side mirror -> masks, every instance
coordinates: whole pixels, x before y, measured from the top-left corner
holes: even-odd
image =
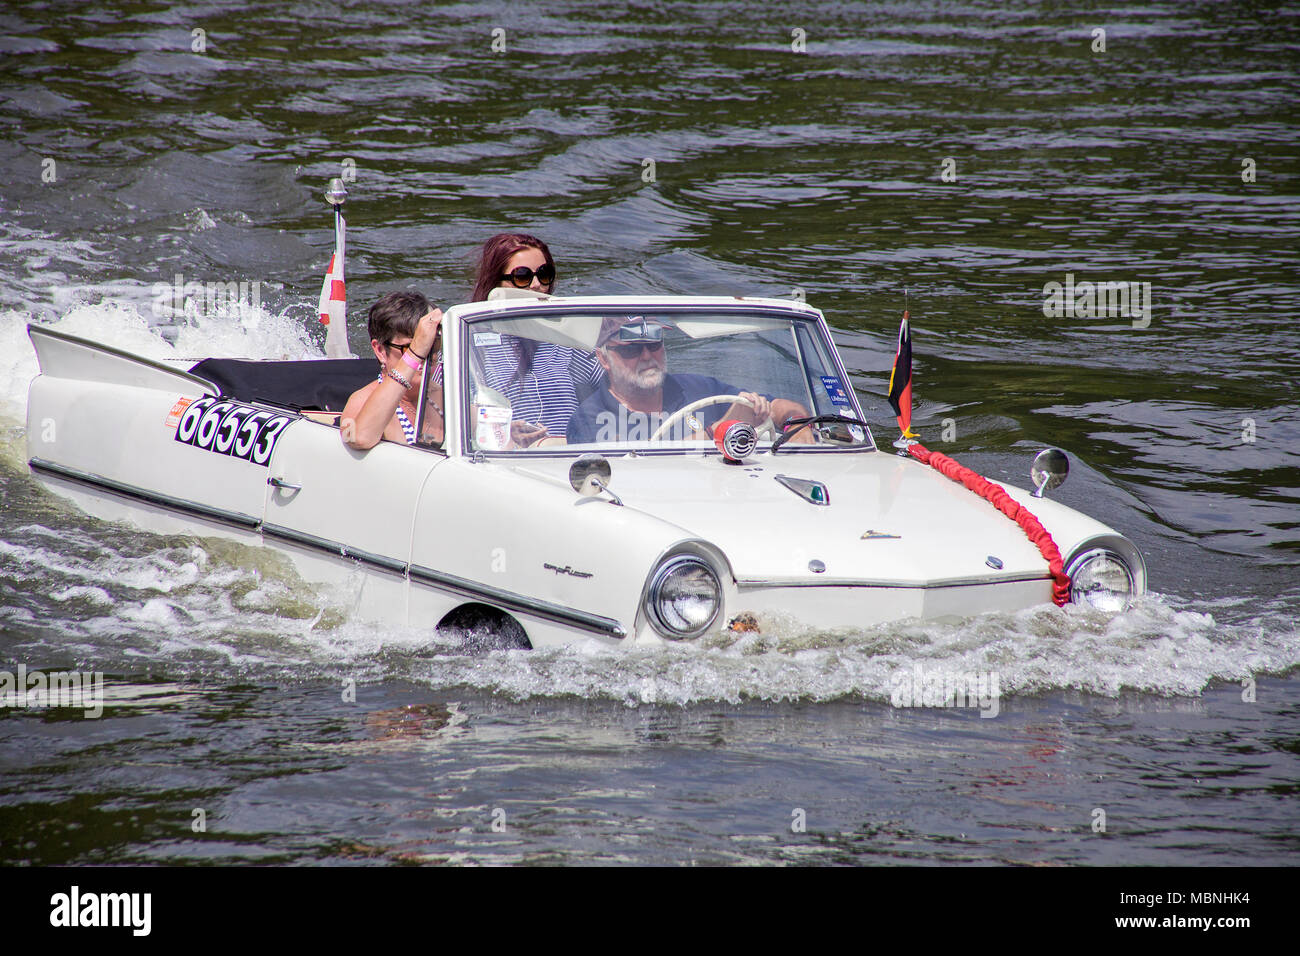
[[[608,493],[614,504],[622,505],[621,499],[607,488],[612,471],[609,461],[598,454],[584,454],[572,463],[569,472],[569,480],[572,488],[582,497],[594,497],[603,492]]]
[[[1035,487],[1033,496],[1042,498],[1044,492],[1058,487],[1065,481],[1069,471],[1069,461],[1065,453],[1059,449],[1051,448],[1042,451],[1035,458],[1031,468],[1031,478]]]

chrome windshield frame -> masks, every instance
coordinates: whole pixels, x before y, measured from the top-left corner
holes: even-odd
[[[662,442],[637,441],[608,444],[558,445],[541,448],[486,450],[471,447],[472,423],[470,395],[473,371],[472,334],[475,325],[494,321],[572,315],[607,315],[612,310],[634,314],[645,312],[660,315],[719,314],[752,315],[789,321],[792,329],[801,322],[820,338],[827,358],[851,405],[851,413],[864,423],[864,441],[850,445],[782,446],[781,454],[842,454],[880,451],[849,380],[824,314],[807,304],[785,306],[739,298],[723,301],[710,298],[698,300],[684,297],[674,303],[666,297],[626,297],[607,299],[595,297],[555,298],[504,307],[474,302],[469,312],[455,315],[454,327],[444,333],[444,397],[450,390],[447,383],[454,382],[456,397],[448,402],[444,449],[461,457],[477,460],[497,459],[524,460],[547,458],[566,458],[595,452],[606,456],[707,456],[720,454],[713,444],[694,443],[689,447],[665,447]],[[796,333],[796,353],[805,380],[811,374]],[[769,443],[754,454],[768,454]]]

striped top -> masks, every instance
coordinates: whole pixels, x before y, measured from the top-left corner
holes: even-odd
[[[407,445],[416,445],[416,428],[399,404],[395,411],[395,415],[403,432]],[[442,367],[440,358],[434,372],[433,381],[441,382],[441,371]],[[385,374],[381,371],[378,377],[378,381],[383,382]]]
[[[416,445],[416,440],[415,427],[410,421],[403,409],[399,405],[396,410],[396,416],[403,431],[407,445]]]
[[[604,371],[592,353],[570,347],[544,342],[539,343],[529,373],[520,379],[514,378],[520,362],[513,347],[517,337],[502,334],[499,342],[475,347],[483,359],[489,387],[505,395],[511,403],[512,420],[543,424],[551,436],[565,436],[569,420],[580,402],[575,383],[598,387],[605,379]]]

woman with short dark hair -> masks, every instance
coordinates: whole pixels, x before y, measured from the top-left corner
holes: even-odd
[[[422,293],[398,290],[382,297],[370,308],[368,328],[372,349],[381,366],[379,378],[351,395],[340,418],[341,436],[346,445],[358,449],[370,449],[382,438],[411,445],[416,443],[417,404],[426,363],[432,362],[433,383],[441,387],[441,310],[432,308]],[[441,405],[433,396],[432,385],[425,426],[425,440],[440,443],[444,434]]]

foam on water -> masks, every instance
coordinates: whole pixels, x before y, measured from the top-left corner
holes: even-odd
[[[902,676],[934,677],[996,674],[1002,699],[1039,695],[1057,689],[1074,689],[1112,698],[1129,689],[1163,695],[1197,695],[1214,681],[1237,681],[1265,674],[1279,674],[1300,665],[1300,645],[1296,631],[1270,634],[1254,627],[1224,627],[1207,614],[1175,609],[1152,598],[1128,613],[1113,618],[1079,609],[1038,608],[1013,614],[990,614],[954,623],[907,622],[830,636],[787,632],[644,650],[610,649],[592,642],[560,650],[497,652],[480,661],[448,656],[433,660],[427,679],[435,686],[466,685],[519,698],[569,696],[620,700],[630,704],[688,704],[706,701],[825,701],[846,698],[885,702]]]
[[[996,675],[1002,703],[1068,688],[1115,699],[1127,690],[1167,696],[1197,696],[1213,683],[1282,674],[1300,665],[1300,632],[1279,617],[1257,624],[1227,625],[1196,607],[1176,607],[1156,594],[1122,615],[1110,616],[1078,607],[1044,607],[941,623],[912,620],[863,629],[811,631],[792,620],[766,620],[762,633],[729,634],[656,648],[609,647],[587,638],[561,648],[468,655],[426,626],[391,626],[355,619],[323,593],[305,584],[276,552],[214,542],[112,533],[64,550],[38,535],[24,535],[26,545],[0,540],[0,572],[49,595],[62,622],[58,636],[27,644],[21,656],[30,661],[69,654],[102,670],[156,668],[172,677],[248,677],[293,680],[411,681],[440,691],[466,686],[516,699],[577,697],[640,704],[686,705],[703,702],[860,700],[887,703],[900,679]],[[0,608],[0,625],[22,623]]]
[[[0,421],[24,422],[28,388],[40,368],[26,328],[29,323],[43,325],[152,359],[197,361],[210,357],[232,357],[258,359],[304,359],[324,357],[321,348],[313,342],[301,317],[268,311],[264,306],[238,302],[235,308],[170,324],[160,324],[150,309],[147,286],[110,290],[95,304],[72,304],[54,321],[35,311],[9,310],[0,312]]]

